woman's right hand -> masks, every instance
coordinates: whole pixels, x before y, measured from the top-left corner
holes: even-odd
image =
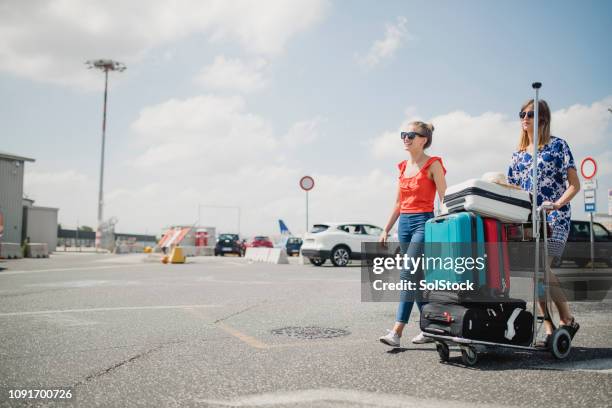
[[[386,247],[386,244],[388,240],[388,234],[387,232],[383,230],[379,237],[379,244],[380,242],[383,247]]]

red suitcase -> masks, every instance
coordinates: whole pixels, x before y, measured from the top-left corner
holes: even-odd
[[[510,271],[506,230],[500,221],[492,218],[483,218],[484,226],[485,248],[487,258],[487,285],[495,294],[502,295],[508,295],[510,288]]]

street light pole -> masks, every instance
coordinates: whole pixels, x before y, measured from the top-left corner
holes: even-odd
[[[104,69],[105,79],[104,99],[103,110],[102,133],[101,155],[99,188],[98,207],[98,227],[103,221],[103,191],[104,169],[105,147],[106,118],[107,113],[108,77],[108,69]]]
[[[101,237],[101,226],[103,222],[103,205],[104,207],[103,196],[104,168],[105,150],[106,119],[107,115],[108,85],[108,75],[109,71],[114,71],[123,72],[126,68],[125,64],[108,59],[100,59],[86,61],[89,70],[93,68],[103,70],[105,77],[104,98],[103,109],[102,134],[101,155],[99,189],[97,222],[98,221],[96,237],[96,250],[99,246]]]

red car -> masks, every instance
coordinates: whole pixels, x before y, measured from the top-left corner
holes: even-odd
[[[273,248],[273,243],[270,239],[269,237],[263,236],[256,236],[246,245],[249,247],[264,247]]]

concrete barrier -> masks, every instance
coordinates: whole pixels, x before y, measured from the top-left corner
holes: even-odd
[[[286,250],[283,248],[270,248],[269,251],[268,255],[267,260],[266,262],[276,264],[289,264],[288,258],[287,257]]]
[[[49,256],[48,245],[47,243],[30,243],[26,245],[26,257],[31,258],[46,258]]]
[[[22,258],[23,256],[22,250],[20,245],[16,243],[0,243],[0,258],[7,259],[13,259]]]
[[[289,263],[286,252],[284,248],[254,248],[248,247],[245,254],[245,259],[257,262],[261,262],[277,264],[287,264]]]
[[[203,247],[196,247],[197,249],[197,256],[214,256],[214,246],[207,246]]]
[[[299,264],[302,265],[310,265],[311,263],[309,258],[304,256],[300,254],[299,259]]]

